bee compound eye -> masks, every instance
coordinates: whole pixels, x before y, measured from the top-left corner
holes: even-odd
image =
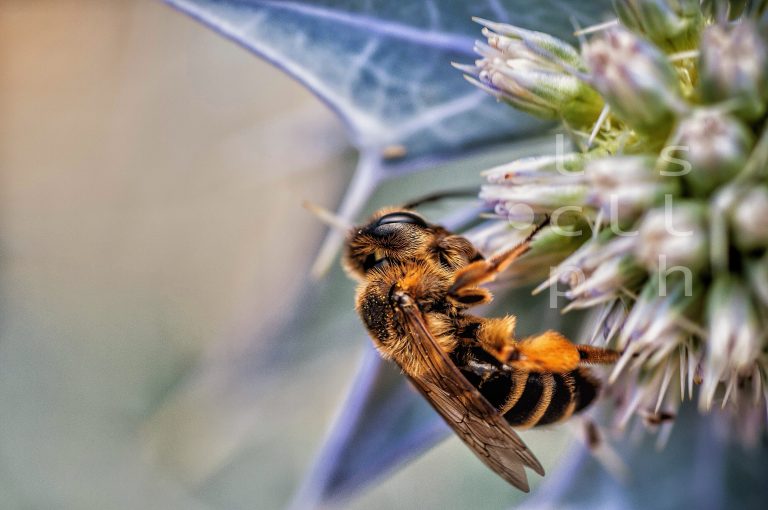
[[[413,224],[423,228],[428,227],[426,223],[419,215],[404,211],[390,213],[383,216],[377,221],[376,226],[380,226],[385,225],[401,223],[408,224]]]

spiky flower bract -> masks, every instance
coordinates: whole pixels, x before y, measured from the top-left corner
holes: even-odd
[[[552,224],[519,270],[529,272],[538,260],[545,288],[568,299],[567,308],[595,308],[598,320],[592,340],[624,351],[610,377],[618,424],[625,425],[636,415],[653,425],[674,414],[683,400],[696,399],[701,413],[721,406],[749,435],[739,434],[749,443],[768,423],[768,359],[766,355],[768,320],[768,31],[763,1],[737,8],[724,2],[622,0],[614,2],[618,20],[580,31],[580,49],[548,35],[480,19],[487,42],[476,44],[480,58],[471,66],[459,66],[476,85],[517,108],[545,118],[560,119],[577,150],[569,153],[522,159],[488,170],[481,196],[509,228],[492,227],[495,236],[512,238],[523,209],[552,218]]]

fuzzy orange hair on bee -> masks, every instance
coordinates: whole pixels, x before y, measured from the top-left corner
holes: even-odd
[[[349,228],[343,260],[344,268],[357,282],[356,309],[380,354],[398,365],[417,389],[455,432],[484,463],[512,485],[523,491],[529,491],[526,467],[543,476],[545,470],[512,428],[535,427],[559,422],[586,408],[598,394],[600,384],[585,365],[596,363],[613,363],[620,355],[615,351],[572,343],[558,332],[548,331],[529,338],[515,338],[515,317],[485,318],[468,313],[471,308],[492,301],[492,294],[482,286],[492,281],[530,247],[531,241],[548,221],[541,222],[520,245],[485,258],[469,240],[427,220],[410,207],[383,207],[361,225]]]

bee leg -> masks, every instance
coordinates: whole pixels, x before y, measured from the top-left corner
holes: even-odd
[[[570,342],[566,337],[555,331],[548,331],[543,334],[510,344],[510,349],[505,362],[511,366],[524,370],[563,373],[571,371],[584,364],[608,364],[616,362],[621,354],[617,351],[586,345],[576,345]]]
[[[491,364],[470,358],[462,368],[470,371],[480,377],[483,383],[500,372],[500,368]]]
[[[596,347],[588,345],[576,345],[580,358],[582,364],[611,364],[616,362],[621,356],[621,352],[611,349]]]
[[[549,223],[548,217],[544,222],[535,228],[524,241],[512,248],[496,254],[486,259],[473,262],[458,271],[453,284],[448,293],[448,297],[461,302],[461,296],[478,290],[477,286],[494,280],[498,274],[504,270],[515,260],[529,249],[531,241],[535,234]]]
[[[504,317],[483,319],[476,331],[474,338],[486,352],[492,355],[502,363],[506,364],[514,352],[517,348],[517,343],[514,339],[514,330],[516,323],[516,317],[509,315]]]
[[[581,359],[577,346],[572,343],[560,333],[553,331],[548,331],[540,335],[527,338],[517,342],[509,354],[507,364],[515,368],[530,371],[564,373],[574,370],[579,366]]]
[[[584,430],[585,442],[588,448],[593,452],[599,448],[602,444],[602,435],[596,423],[592,419],[584,418]]]
[[[492,294],[486,289],[479,287],[465,287],[448,294],[448,298],[455,303],[469,307],[487,303],[492,300]]]

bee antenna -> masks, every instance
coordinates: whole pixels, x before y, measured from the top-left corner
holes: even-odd
[[[305,200],[302,204],[302,206],[317,217],[323,223],[335,229],[345,232],[345,233],[353,228],[353,225],[349,222],[330,211],[316,204]]]
[[[479,195],[480,189],[476,187],[471,188],[462,188],[450,190],[445,190],[432,193],[418,198],[403,204],[403,209],[412,209],[424,204],[441,200],[448,198],[465,197],[476,197]]]

